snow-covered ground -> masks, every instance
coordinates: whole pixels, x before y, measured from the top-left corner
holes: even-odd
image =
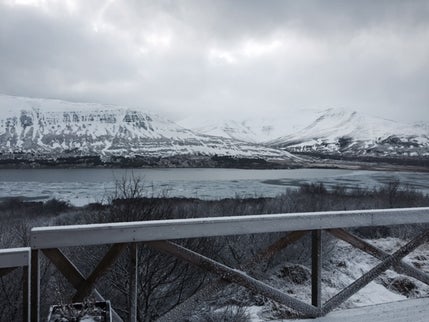
[[[322,282],[322,300],[326,301],[379,263],[377,259],[357,249],[342,241],[334,240],[329,243],[330,250],[323,263]],[[410,277],[396,273],[392,270],[387,270],[386,272],[358,292],[341,305],[338,310],[403,300],[409,298],[416,298],[429,296],[429,286]],[[268,282],[296,298],[310,303],[311,291],[310,270],[307,266],[288,263],[282,263],[270,271],[272,276]],[[256,322],[269,320],[280,321],[282,310],[271,301],[262,306],[252,306],[247,308],[247,312],[251,315],[251,319]],[[429,246],[426,242],[403,260],[413,266],[429,274]],[[377,247],[391,253],[407,242],[397,238],[382,238],[367,241]],[[301,272],[302,279],[284,273],[288,265],[296,265]]]

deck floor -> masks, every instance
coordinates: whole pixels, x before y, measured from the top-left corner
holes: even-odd
[[[307,322],[374,322],[429,322],[429,298],[423,298],[419,299],[410,299],[402,301],[380,304],[332,312],[325,316],[314,319],[296,320],[294,321]]]

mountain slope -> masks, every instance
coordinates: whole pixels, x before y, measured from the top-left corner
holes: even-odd
[[[429,156],[429,133],[426,127],[406,124],[370,116],[353,111],[342,109],[328,109],[317,114],[316,119],[304,128],[292,134],[286,135],[268,142],[271,147],[284,148],[290,151],[301,152],[340,153],[344,155],[373,156],[408,157]]]
[[[308,124],[308,120],[314,116],[315,110],[299,110],[299,112],[286,117],[271,117],[236,120],[226,118],[222,119],[205,119],[201,117],[189,117],[177,122],[182,126],[190,129],[201,134],[212,135],[255,143],[262,143],[273,140],[286,135],[291,134],[303,128]]]
[[[328,155],[390,157],[429,157],[429,128],[428,123],[422,122],[415,124],[405,124],[339,108],[322,110],[298,110],[282,117],[262,119],[251,119],[239,121],[235,120],[205,120],[189,118],[178,123],[200,133],[211,134],[256,143],[293,152],[307,152]]]
[[[0,95],[0,153],[4,156],[24,154],[43,156],[73,155],[132,156],[136,155],[154,157],[162,157],[180,155],[221,155],[243,157],[282,158],[295,158],[286,152],[226,138],[197,134],[157,115],[117,106],[88,103],[75,103],[57,100],[28,98]]]

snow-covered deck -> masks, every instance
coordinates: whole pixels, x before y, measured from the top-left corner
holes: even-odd
[[[296,320],[294,321],[307,322],[363,322],[405,322],[409,321],[418,322],[427,322],[429,318],[429,298],[421,298],[419,299],[410,299],[402,301],[392,302],[344,310],[336,311],[330,313],[323,317],[314,319]]]

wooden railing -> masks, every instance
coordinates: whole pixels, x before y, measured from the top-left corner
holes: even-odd
[[[394,253],[388,254],[345,230],[350,227],[368,227],[409,224],[429,224],[429,208],[341,211],[245,216],[150,221],[32,228],[31,236],[31,321],[38,321],[39,317],[40,288],[39,263],[41,254],[45,255],[71,284],[77,290],[72,301],[80,301],[92,293],[99,301],[104,299],[95,286],[96,282],[109,268],[127,246],[131,251],[130,285],[129,294],[130,298],[129,319],[135,322],[137,311],[137,288],[138,244],[143,243],[148,246],[178,258],[219,276],[219,279],[205,286],[193,296],[160,318],[160,321],[172,321],[183,312],[189,311],[199,299],[218,290],[229,283],[238,284],[287,306],[307,317],[315,317],[325,315],[338,306],[390,267],[401,273],[405,273],[429,285],[429,276],[402,261],[403,257],[428,240],[429,231],[424,231]],[[309,233],[312,239],[312,290],[311,303],[305,303],[255,278],[258,274],[252,270],[252,263],[267,260],[281,250]],[[378,258],[381,262],[346,288],[323,304],[321,298],[322,230]],[[266,233],[272,232],[289,232],[256,255],[253,260],[241,265],[239,270],[225,265],[177,244],[170,240],[219,236]],[[91,274],[84,276],[73,263],[59,248],[68,247],[98,245],[112,245]],[[117,321],[122,321],[114,311],[113,318]]]
[[[23,296],[22,300],[23,304],[23,311],[22,313],[23,321],[29,321],[29,292],[30,288],[29,279],[30,253],[30,248],[14,248],[10,249],[0,249],[0,277],[7,275],[12,272],[21,267],[23,271],[23,280],[22,291]]]

